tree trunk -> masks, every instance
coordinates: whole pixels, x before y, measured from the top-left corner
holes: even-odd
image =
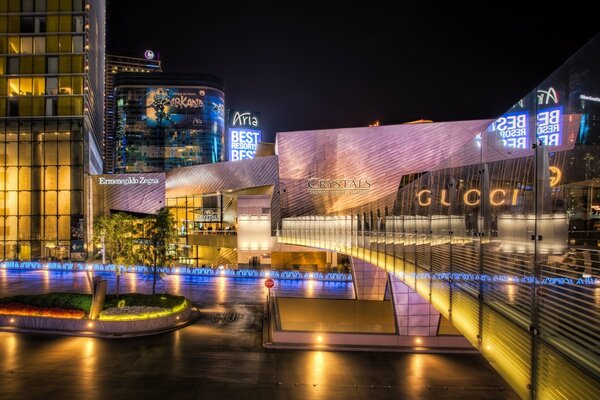
[[[157,264],[155,261],[153,269],[153,280],[152,293],[154,296],[156,287],[157,269]]]
[[[116,295],[117,299],[119,299],[120,289],[120,281],[121,271],[118,269],[121,267],[117,266],[116,265],[117,270],[116,283]]]

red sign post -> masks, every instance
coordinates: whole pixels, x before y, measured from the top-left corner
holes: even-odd
[[[270,304],[270,291],[271,289],[274,285],[274,280],[270,278],[268,278],[264,281],[264,285],[268,288],[268,296],[267,303]]]

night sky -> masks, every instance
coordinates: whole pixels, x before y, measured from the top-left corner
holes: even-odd
[[[384,126],[423,118],[438,121],[492,118],[500,115],[543,80],[597,33],[598,20],[589,8],[576,8],[574,2],[545,1],[537,8],[524,1],[512,6],[504,1],[495,7],[489,2],[480,2],[480,8],[459,7],[452,1],[434,5],[406,5],[404,1],[393,2],[394,6],[368,1],[359,9],[345,2],[332,5],[284,2],[277,8],[251,2],[240,4],[219,1],[177,0],[156,3],[145,0],[107,0],[107,53],[142,57],[146,48],[159,53],[165,72],[211,73],[225,79],[226,107],[262,112],[263,141],[273,141],[275,132],[286,131],[365,126],[378,119]]]

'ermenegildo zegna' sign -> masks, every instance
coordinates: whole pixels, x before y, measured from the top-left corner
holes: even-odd
[[[134,185],[152,185],[159,184],[159,179],[141,176],[139,177],[115,178],[109,178],[99,177],[99,185],[123,186]]]

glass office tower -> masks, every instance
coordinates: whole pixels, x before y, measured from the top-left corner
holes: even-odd
[[[88,227],[85,223],[87,210],[84,199],[84,176],[102,172],[101,143],[102,136],[105,5],[104,0],[0,0],[0,259],[52,259],[83,258]]]
[[[129,73],[145,73],[162,72],[161,62],[159,59],[147,58],[154,53],[148,50],[146,53],[146,58],[142,58],[113,55],[106,55],[105,80],[105,96],[104,100],[105,104],[104,135],[104,172],[109,174],[114,172],[115,158],[115,106],[114,81],[116,74]]]

